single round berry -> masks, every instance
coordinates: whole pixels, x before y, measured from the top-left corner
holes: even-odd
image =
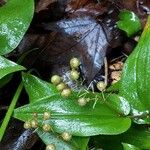
[[[46,146],[46,150],[56,150],[56,146],[54,144],[50,144]]]
[[[73,69],[70,73],[70,77],[72,80],[76,80],[79,79],[79,75],[80,75],[78,71],[74,70]]]
[[[97,84],[97,87],[99,91],[104,91],[106,89],[106,85],[103,81],[99,81]]]
[[[37,120],[31,120],[31,127],[33,128],[37,128],[38,127],[38,123]]]
[[[44,112],[43,117],[44,120],[48,120],[51,116],[50,112]]]
[[[78,101],[79,106],[84,106],[88,103],[87,102],[86,98],[79,98]]]
[[[30,129],[31,127],[31,122],[30,121],[26,121],[24,124],[24,128],[26,129]]]
[[[72,58],[70,61],[70,65],[72,69],[77,69],[79,67],[80,63],[79,59],[77,58]]]
[[[32,117],[38,117],[38,115],[35,111],[32,115],[34,116]]]
[[[58,87],[56,87],[58,91],[61,91],[66,88],[66,84],[62,82],[61,83],[56,86]]]
[[[61,93],[61,96],[65,98],[69,97],[71,94],[71,90],[68,88],[64,89],[63,90]]]
[[[58,85],[61,81],[61,77],[57,75],[53,75],[51,78],[51,83],[55,84],[53,85]]]
[[[43,131],[47,132],[51,130],[51,126],[48,124],[44,124],[42,127]]]
[[[64,141],[70,141],[72,137],[72,135],[67,132],[63,132],[61,135]]]

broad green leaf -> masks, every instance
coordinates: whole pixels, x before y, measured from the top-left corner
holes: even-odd
[[[1,56],[0,57],[0,79],[1,79],[5,76],[11,73],[22,70],[25,70],[25,68],[7,59]]]
[[[122,143],[124,150],[141,150],[139,148],[133,145],[125,143]]]
[[[45,122],[53,126],[53,130],[59,133],[66,131],[70,133],[75,136],[89,136],[101,134],[113,135],[122,133],[129,129],[131,122],[130,118],[124,117],[126,116],[121,116],[117,113],[108,107],[105,103],[100,103],[102,102],[98,101],[93,110],[93,101],[89,102],[87,106],[86,107],[82,107],[77,104],[77,100],[78,98],[76,93],[69,98],[62,98],[61,96],[57,95],[52,96],[24,106],[19,108],[14,111],[14,117],[23,121],[25,121],[33,119],[33,112],[39,113],[38,114],[38,118],[39,126],[42,127],[43,121],[43,116],[42,114],[46,111],[51,112],[51,118]]]
[[[25,73],[24,74],[23,72],[22,77],[24,84],[26,90],[29,96],[30,102],[34,102],[38,100],[38,99],[43,100],[41,99],[48,96],[49,97],[53,95],[57,95],[58,93],[55,86],[47,82],[43,81],[40,79],[32,75]],[[62,141],[63,140],[59,139],[56,133],[54,134],[50,133],[46,133],[41,130],[37,130],[39,131],[37,132],[39,136],[43,141],[46,144],[48,144],[49,141],[53,141],[53,142],[56,146],[56,148],[64,147],[62,148],[66,149],[70,149],[74,147],[79,147],[80,145],[80,150],[86,150],[86,149],[88,142],[88,138],[79,137],[73,138],[75,144],[72,144],[73,141],[70,142],[70,143]],[[76,145],[78,146],[75,146]]]
[[[118,95],[114,94],[111,94],[107,96],[105,100],[105,105],[106,103],[108,107],[109,107],[121,115],[128,115],[130,112],[130,106],[128,102],[122,97]]]
[[[53,85],[40,79],[37,77],[27,73],[23,73],[22,76],[23,82],[26,90],[29,96],[30,103],[31,102],[35,102],[35,101],[44,99],[50,97],[54,95],[59,95],[61,94],[57,91],[56,86]],[[98,98],[99,96],[102,100],[104,95],[104,100],[105,102],[108,106],[109,107],[115,111],[119,114],[126,115],[128,115],[130,111],[130,107],[128,102],[122,97],[118,95],[112,94],[108,94],[102,95],[98,93],[96,93],[93,95],[90,91],[89,94],[87,96],[91,98],[91,99],[98,100]],[[80,95],[84,94],[84,92],[81,92]]]
[[[114,93],[119,92],[121,81],[121,80],[113,84],[105,90],[107,91],[105,92],[109,92]]]
[[[95,147],[104,149],[108,150],[112,150],[112,148],[116,150],[123,150],[121,142],[122,143],[128,143],[140,148],[141,149],[150,149],[150,129],[141,125],[133,125],[128,131],[122,134],[118,135],[110,135],[112,136],[103,135],[92,137],[92,139],[91,140]]]
[[[39,136],[46,145],[50,144],[54,144],[58,150],[60,149],[69,150],[86,150],[89,138],[84,137],[80,138],[82,137],[74,137],[70,140],[72,141],[66,142],[61,138],[59,134],[53,133],[52,132],[50,133],[43,132],[41,129],[38,129],[37,132]]]
[[[11,81],[11,80],[13,77],[13,73],[11,74],[9,74],[4,77],[1,79],[0,80],[0,88],[1,88]],[[23,62],[27,55],[28,55],[33,51],[37,50],[38,49],[33,49],[31,50],[26,52],[22,55],[21,56],[17,61],[16,63],[19,65]]]
[[[19,43],[23,37],[29,26],[33,16],[34,10],[34,1],[32,0],[12,0],[8,0],[6,4],[2,7],[0,7],[0,55],[2,55],[6,54],[10,52],[17,47]]]
[[[126,32],[128,36],[129,37],[133,35],[138,32],[142,28],[141,25],[140,19],[138,17],[134,12],[126,10],[124,10],[120,12],[119,17],[119,21],[117,23],[118,28]]]
[[[23,83],[27,92],[28,93],[30,102],[33,102],[38,100],[39,99],[40,99],[53,96],[54,95],[58,95],[58,92],[55,86],[38,78],[37,77],[27,73],[23,73],[22,76]]]
[[[125,66],[123,70],[122,83],[121,81],[120,91],[120,95],[121,95],[128,101],[131,106],[132,111],[131,112],[131,113],[134,117],[134,121],[140,124],[149,124],[150,122],[150,17],[149,17],[143,33],[141,37],[137,46],[133,52],[128,58],[125,64]]]

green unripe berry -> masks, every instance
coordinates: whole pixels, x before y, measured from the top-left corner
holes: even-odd
[[[26,129],[30,129],[31,127],[31,122],[30,121],[26,121],[24,124],[24,128]]]
[[[58,87],[56,87],[58,91],[61,91],[66,88],[66,84],[62,82],[61,83],[56,86]]]
[[[77,58],[72,58],[70,61],[70,65],[72,69],[77,69],[79,67],[80,63],[79,59]]]
[[[46,146],[46,150],[56,150],[56,148],[54,144],[50,144]]]
[[[71,90],[68,88],[64,89],[63,90],[61,93],[61,96],[65,98],[69,97],[71,94]]]
[[[47,132],[51,130],[51,126],[48,124],[44,124],[42,127],[43,131]]]
[[[72,135],[67,132],[63,132],[61,135],[64,141],[70,141],[72,137]]]
[[[31,127],[33,128],[37,128],[38,127],[38,123],[37,120],[31,120]]]
[[[36,117],[34,118],[38,117],[38,115],[35,111],[33,114],[32,112],[33,117]]]
[[[73,69],[70,73],[70,78],[73,80],[77,80],[78,79],[80,74],[79,73],[78,71],[74,70]]]
[[[51,116],[50,112],[44,112],[43,117],[44,120],[48,120]]]
[[[86,98],[79,98],[78,101],[79,106],[84,106],[88,103],[87,102]]]
[[[102,81],[100,81],[97,83],[97,87],[99,91],[104,91],[105,90],[107,85]]]
[[[55,85],[58,85],[61,81],[61,77],[57,75],[53,75],[51,78],[51,83]]]

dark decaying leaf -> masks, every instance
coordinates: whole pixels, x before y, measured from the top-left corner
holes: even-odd
[[[38,136],[34,133],[33,134],[33,130],[25,130],[21,127],[23,126],[22,122],[15,120],[15,119],[10,122],[9,127],[6,132],[3,141],[0,142],[0,149],[2,148],[4,150],[27,150],[32,149],[33,145],[39,140]]]
[[[69,59],[74,56],[79,57],[82,63],[81,71],[89,84],[94,77],[100,70],[103,64],[103,60],[107,53],[113,48],[118,46],[121,42],[120,33],[114,28],[115,22],[118,12],[115,6],[109,7],[109,11],[102,17],[95,18],[94,14],[99,12],[103,14],[104,12],[102,11],[103,7],[110,6],[110,2],[108,6],[107,2],[105,6],[99,4],[95,12],[92,9],[90,14],[88,13],[91,8],[88,4],[83,7],[83,14],[77,11],[70,16],[70,12],[67,12],[69,17],[68,19],[64,19],[60,21],[52,23],[48,23],[43,25],[39,20],[40,20],[38,15],[38,20],[34,18],[33,25],[31,28],[34,32],[27,34],[22,41],[17,50],[17,53],[22,53],[22,50],[29,50],[33,48],[39,48],[39,51],[29,57],[25,63],[25,66],[33,66],[39,70],[44,71],[43,75],[47,74],[45,70],[49,70],[49,76],[51,72],[55,73],[62,72],[63,67],[69,67]],[[52,16],[47,20],[43,20],[43,22],[51,22],[55,14],[49,12],[48,16]],[[92,2],[92,6],[95,11],[96,3]],[[57,5],[60,6],[62,2],[58,1]],[[82,14],[80,17],[75,14]],[[42,12],[41,10],[38,14],[39,16]],[[84,8],[88,10],[84,12]],[[53,8],[54,11],[58,9]]]
[[[85,78],[87,78],[91,81],[101,68],[103,64],[103,58],[105,57],[108,46],[108,41],[104,30],[102,26],[98,24],[95,20],[89,17],[85,17],[81,18],[76,18],[69,20],[63,20],[61,21],[46,27],[47,29],[48,27],[50,31],[51,30],[57,29],[54,31],[58,31],[59,35],[58,34],[52,46],[50,45],[48,49],[49,49],[49,51],[45,51],[45,57],[50,55],[53,59],[49,60],[58,64],[61,62],[61,64],[65,64],[65,62],[68,62],[71,57],[75,56],[80,58],[83,68],[82,70],[85,75]],[[64,62],[59,61],[63,58],[64,58]],[[60,52],[59,57],[58,56],[59,51]],[[61,53],[62,51],[65,53]],[[47,58],[44,59],[48,59],[48,57]],[[64,56],[69,56],[67,57]]]
[[[0,7],[4,5],[7,1],[8,0],[0,0]]]
[[[40,0],[37,2],[36,11],[37,12],[39,12],[43,10],[47,10],[49,5],[57,1],[55,0]]]
[[[87,15],[85,16],[89,15],[95,17],[103,14],[107,12],[109,7],[112,4],[107,2],[107,1],[100,2],[102,3],[97,3],[96,1],[92,0],[88,1],[90,0],[71,0],[70,3],[69,1],[65,11],[70,15],[68,16],[76,16]]]

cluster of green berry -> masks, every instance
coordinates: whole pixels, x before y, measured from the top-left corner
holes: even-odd
[[[62,79],[59,75],[53,75],[51,78],[51,83],[55,85],[56,85],[57,90],[61,92],[61,96],[67,98],[65,97],[69,97],[71,94],[71,90],[66,83],[63,82]],[[70,66],[72,70],[70,72],[70,77],[71,79],[76,81],[77,80],[79,79],[80,73],[78,72],[78,68],[80,64],[80,60],[79,62],[78,58],[72,58],[70,61]]]
[[[34,129],[38,128],[38,114],[34,112],[33,115],[34,119],[33,119],[30,121],[26,121],[24,124],[24,128],[27,129],[33,128]],[[51,130],[52,129],[50,125],[49,124],[45,124],[45,122],[42,127],[43,131],[47,132]],[[44,121],[50,119],[51,115],[50,112],[44,112],[43,115],[43,119]]]
[[[51,83],[55,85],[56,85],[57,90],[61,92],[61,96],[67,98],[65,97],[69,97],[71,94],[71,89],[69,88],[68,87],[63,81],[62,83],[62,79],[61,77],[57,75],[53,75],[51,78]],[[73,57],[70,61],[71,72],[70,70],[70,77],[73,81],[77,81],[79,79],[80,75],[79,70],[78,72],[79,65],[80,67],[80,63],[79,59],[74,57],[74,59]],[[89,100],[90,99],[82,97],[78,99],[78,102],[79,106],[85,106]]]
[[[35,118],[30,121],[26,121],[24,124],[24,128],[27,129],[32,129],[30,128],[37,129],[39,127],[38,122],[38,114],[34,112],[33,114],[33,118]],[[60,137],[65,141],[70,141],[72,137],[72,136],[71,134],[67,132],[63,132]],[[53,131],[51,125],[46,123],[43,123],[42,128],[44,132],[48,132]],[[44,112],[43,115],[43,121],[49,120],[51,116],[51,113],[49,112]],[[49,144],[46,146],[46,150],[55,150],[56,148],[57,147],[53,144]]]
[[[97,89],[102,92],[103,91],[105,91],[107,84],[103,81],[99,81],[97,84]]]

